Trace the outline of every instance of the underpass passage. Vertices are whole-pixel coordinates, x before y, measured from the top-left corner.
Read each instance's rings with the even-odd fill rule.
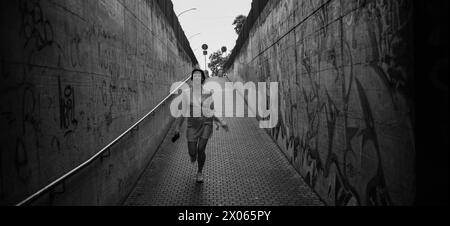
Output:
[[[295,170],[266,132],[258,127],[257,120],[252,118],[226,118],[230,128],[228,133],[221,129],[219,131],[215,130],[213,136],[210,140],[206,150],[207,158],[204,170],[205,180],[203,184],[197,184],[195,178],[197,170],[197,165],[190,162],[187,147],[185,124],[184,122],[181,137],[175,144],[170,141],[174,132],[171,130],[150,164],[141,177],[136,186],[124,204],[128,206],[314,206],[323,205],[317,195],[312,191]]]
[[[177,143],[161,142],[170,135],[171,116],[167,96],[171,84],[185,79],[199,64],[170,1],[142,0],[125,1],[35,0],[31,1],[1,1],[0,6],[3,35],[0,42],[0,124],[3,131],[0,135],[0,205],[13,205],[40,194],[36,204],[57,205],[208,205],[304,205],[322,204],[309,187],[329,206],[362,205],[411,205],[416,202],[417,184],[436,189],[431,192],[441,199],[449,196],[436,190],[447,186],[429,186],[444,180],[436,174],[443,165],[434,160],[441,159],[434,151],[424,153],[434,163],[426,183],[417,176],[416,137],[414,72],[414,1],[302,0],[252,0],[252,6],[234,47],[222,69],[229,81],[247,83],[278,82],[278,123],[267,132],[258,128],[254,119],[229,119],[231,133],[216,132],[208,145],[204,185],[195,184],[196,165],[189,164],[185,134]],[[427,150],[439,150],[431,143]]]

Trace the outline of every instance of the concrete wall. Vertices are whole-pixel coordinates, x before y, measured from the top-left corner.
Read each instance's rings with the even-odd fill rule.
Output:
[[[1,151],[0,156],[0,205],[14,204],[85,161],[141,118],[167,96],[172,83],[186,77],[196,60],[191,58],[178,39],[180,31],[171,26],[165,16],[168,10],[161,10],[157,1],[143,0],[9,0],[0,2],[1,29],[0,100]],[[66,181],[64,193],[55,195],[52,200],[47,195],[39,200],[39,204],[74,205],[118,205],[127,195],[162,140],[171,121],[168,103],[112,149],[110,156],[96,162],[70,180]],[[55,192],[63,190],[61,185]]]
[[[227,74],[235,81],[280,81],[280,121],[277,127],[268,131],[294,166],[324,201],[330,205],[411,205],[415,200],[415,163],[414,122],[412,38],[412,1],[396,0],[389,1],[375,0],[270,0],[255,23],[241,49],[235,49],[236,55]]]

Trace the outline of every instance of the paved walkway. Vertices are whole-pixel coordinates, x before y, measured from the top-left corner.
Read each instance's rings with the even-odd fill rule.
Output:
[[[125,204],[131,206],[266,206],[299,206],[324,205],[289,163],[280,150],[265,131],[259,128],[256,120],[251,118],[232,118],[227,119],[230,129],[229,134],[222,130],[215,132],[207,147],[207,160],[204,171],[205,180],[204,184],[198,184],[194,181],[198,165],[190,163],[187,148],[185,134],[175,143],[170,142],[173,132],[170,132],[163,144],[151,163],[142,176]]]

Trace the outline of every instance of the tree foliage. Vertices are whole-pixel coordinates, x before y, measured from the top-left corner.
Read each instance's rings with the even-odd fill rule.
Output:
[[[236,17],[232,25],[233,25],[236,27],[234,28],[237,34],[239,35],[241,32],[247,19],[247,17],[243,15],[240,15]]]
[[[223,67],[228,60],[230,55],[226,55],[220,50],[218,50],[210,55],[209,60],[210,58],[210,64],[209,62],[208,66],[212,73],[212,76],[218,76],[218,73],[219,69],[223,68]]]

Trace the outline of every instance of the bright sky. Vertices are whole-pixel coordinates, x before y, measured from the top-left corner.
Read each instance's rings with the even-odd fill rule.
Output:
[[[204,69],[205,65],[205,60],[201,46],[207,43],[209,47],[207,59],[207,63],[209,63],[209,55],[218,50],[223,46],[227,47],[229,54],[235,45],[235,42],[238,37],[234,30],[234,26],[232,24],[236,16],[241,14],[247,16],[250,10],[252,0],[172,0],[174,6],[174,10],[177,15],[186,10],[193,8],[197,8],[197,10],[190,11],[180,15],[179,19],[180,23],[188,38],[192,49],[198,60],[201,68]]]

